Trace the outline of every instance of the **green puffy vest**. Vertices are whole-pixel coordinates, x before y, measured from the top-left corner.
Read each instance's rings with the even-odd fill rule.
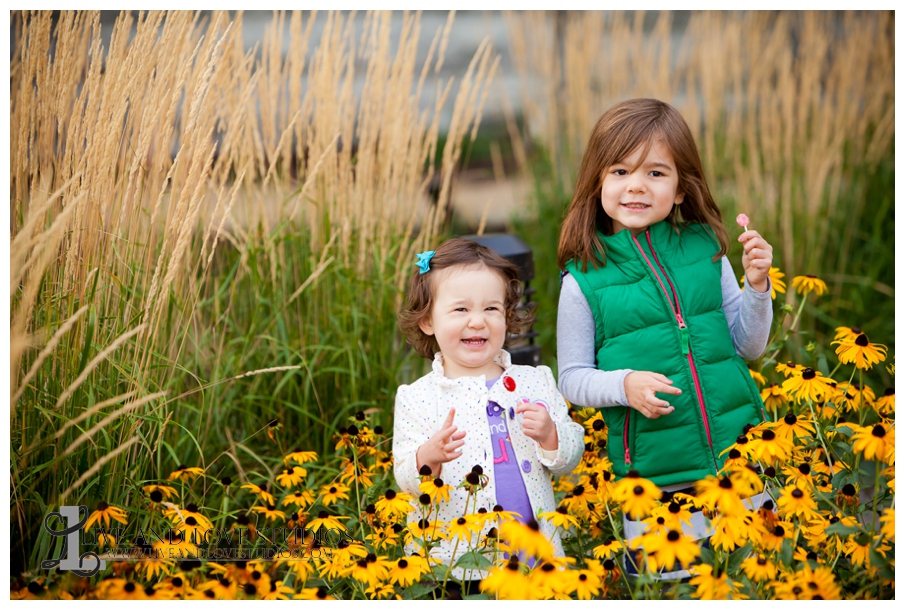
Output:
[[[661,373],[671,379],[682,395],[656,394],[674,406],[673,413],[650,420],[631,407],[607,407],[600,410],[609,429],[608,453],[616,475],[622,477],[631,469],[660,486],[699,480],[715,474],[727,456],[719,455],[737,439],[747,424],[755,425],[766,419],[762,401],[744,360],[736,354],[722,306],[721,261],[712,259],[720,249],[708,226],[697,224],[680,225],[680,232],[663,220],[635,237],[626,229],[613,236],[598,235],[605,247],[606,265],[595,269],[589,264],[587,272],[581,272],[573,259],[565,269],[575,277],[594,315],[596,360],[599,370],[629,369]]]

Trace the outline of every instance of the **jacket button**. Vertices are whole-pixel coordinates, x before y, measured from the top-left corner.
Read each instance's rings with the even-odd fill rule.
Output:
[[[530,473],[531,471],[531,464],[527,459],[522,461],[522,468],[525,473]]]
[[[511,420],[514,419],[515,415],[514,408],[512,407],[510,407],[508,411],[509,417]]]
[[[508,376],[503,377],[503,384],[505,389],[510,392],[514,392],[516,388],[516,384],[514,380]]]

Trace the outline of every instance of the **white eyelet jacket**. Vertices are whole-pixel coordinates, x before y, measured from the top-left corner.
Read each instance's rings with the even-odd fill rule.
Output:
[[[569,417],[567,405],[559,392],[549,367],[512,365],[509,353],[502,349],[495,360],[504,370],[502,377],[510,377],[512,382],[503,383],[503,379],[487,390],[484,376],[449,379],[444,376],[442,354],[436,353],[431,372],[410,385],[403,385],[398,388],[395,402],[393,443],[394,473],[399,488],[414,497],[416,510],[409,513],[408,520],[416,522],[421,518],[421,506],[416,502],[421,493],[416,453],[419,447],[440,429],[451,408],[456,408],[454,425],[467,432],[462,456],[443,465],[439,476],[447,484],[453,486],[449,502],[442,502],[440,509],[429,517],[446,523],[465,515],[467,491],[458,487],[475,465],[480,465],[490,481],[477,495],[477,504],[472,500],[467,511],[474,514],[481,508],[491,511],[498,502],[494,478],[494,456],[486,410],[489,399],[503,407],[515,456],[536,518],[537,513],[553,511],[556,507],[550,476],[568,474],[578,465],[584,450],[584,428]],[[538,443],[523,433],[520,414],[515,414],[515,407],[521,398],[546,404],[557,429],[559,446],[554,459],[545,459]],[[430,555],[449,565],[469,551],[469,544],[460,541],[453,559],[454,541],[443,541]],[[557,557],[564,554],[556,529],[543,519],[537,519],[543,533],[552,541]],[[484,573],[470,570],[470,578],[484,578]],[[462,570],[453,570],[453,577],[462,578]],[[489,522],[485,527],[482,536],[493,526]],[[418,549],[407,546],[408,553]],[[475,537],[472,546],[481,541]],[[499,503],[506,509],[505,499]]]

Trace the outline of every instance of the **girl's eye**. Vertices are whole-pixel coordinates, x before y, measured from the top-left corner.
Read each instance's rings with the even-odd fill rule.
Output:
[[[651,173],[652,176],[657,177],[663,176],[664,175],[660,172],[656,170],[653,170]]]
[[[618,169],[613,171],[613,173],[618,176],[622,176],[627,174],[627,171],[623,169]]]

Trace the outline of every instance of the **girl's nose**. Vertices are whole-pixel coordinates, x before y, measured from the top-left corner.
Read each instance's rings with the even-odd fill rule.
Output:
[[[644,176],[639,172],[632,172],[627,183],[627,187],[628,192],[635,193],[643,192],[645,189]]]
[[[469,316],[469,327],[474,328],[481,328],[485,325],[485,321],[484,317],[483,312],[476,312]]]

